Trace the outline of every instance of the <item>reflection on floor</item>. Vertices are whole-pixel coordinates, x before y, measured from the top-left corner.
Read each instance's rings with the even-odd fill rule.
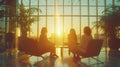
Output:
[[[73,57],[72,53],[70,56],[68,53],[68,49],[66,48],[65,47],[62,51],[59,47],[58,49],[57,47],[56,52],[59,57],[57,58],[51,58],[49,57],[49,53],[47,53],[43,55],[44,57],[44,59],[40,57],[33,56],[29,57],[29,55],[21,54],[14,51],[12,51],[12,53],[5,52],[0,54],[0,67],[120,67],[120,52],[113,52],[109,53],[109,59],[108,57],[108,53],[107,55],[104,49],[102,49],[100,54],[99,57],[96,57],[103,62],[105,63],[103,64],[99,63],[94,60],[90,58],[84,58],[80,61],[76,61],[71,57]],[[109,61],[107,60],[110,59]]]

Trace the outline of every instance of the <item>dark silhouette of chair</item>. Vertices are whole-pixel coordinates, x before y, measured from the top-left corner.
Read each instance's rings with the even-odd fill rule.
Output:
[[[30,38],[20,38],[19,41],[19,45],[18,43],[19,47],[19,51],[24,53],[30,55],[29,57],[33,56],[42,57],[44,60],[44,57],[42,55],[48,52],[50,52],[50,50],[45,50],[44,48],[40,47],[39,43],[35,40]]]
[[[68,53],[69,55],[72,53],[73,54],[73,52],[75,52],[76,50],[73,51],[73,50],[70,49],[70,47],[68,46]],[[77,43],[77,45],[76,46],[78,46],[80,43]],[[74,49],[76,49],[76,47],[74,47]],[[67,44],[68,45],[68,44]],[[74,45],[74,44],[73,44]],[[72,47],[73,48],[73,47]]]
[[[94,58],[98,56],[99,56],[102,46],[103,40],[98,39],[94,39],[90,41],[88,45],[85,53],[80,53],[80,56],[82,56],[81,60],[83,58],[92,58],[101,63],[104,63],[97,58]]]

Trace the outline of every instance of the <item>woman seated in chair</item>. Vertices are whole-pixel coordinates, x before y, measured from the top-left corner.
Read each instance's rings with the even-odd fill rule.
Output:
[[[80,57],[78,57],[86,52],[87,46],[90,40],[94,39],[93,38],[91,34],[91,30],[90,27],[86,26],[85,28],[84,26],[84,33],[81,38],[80,45],[81,46],[77,47],[77,58],[81,58]]]
[[[76,51],[75,51],[77,43],[77,37],[76,33],[74,29],[70,29],[70,32],[68,36],[68,42],[69,52],[72,52],[74,56],[75,59],[76,57]]]
[[[54,44],[49,41],[47,37],[47,28],[45,27],[43,27],[41,31],[41,34],[39,40],[39,44],[41,48],[42,49],[46,51],[50,51],[50,57],[57,57],[57,55],[55,53],[56,49],[55,51],[55,47]]]

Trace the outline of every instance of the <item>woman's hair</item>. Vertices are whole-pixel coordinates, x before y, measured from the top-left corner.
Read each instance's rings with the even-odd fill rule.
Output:
[[[43,34],[47,33],[47,28],[45,27],[43,27],[41,31],[41,34]]]
[[[70,34],[76,34],[75,30],[72,28],[70,30]]]
[[[90,27],[86,26],[85,28],[84,26],[84,34],[89,35],[91,35],[91,31]]]

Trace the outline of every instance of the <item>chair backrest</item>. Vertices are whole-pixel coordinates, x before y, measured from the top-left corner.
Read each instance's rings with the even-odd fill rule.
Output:
[[[87,50],[85,54],[85,57],[89,57],[98,56],[102,47],[103,40],[98,39],[94,39],[90,41],[87,47]]]
[[[26,39],[21,39],[19,42],[19,50],[26,53],[27,54],[34,55],[35,56],[39,56],[45,53],[45,50],[44,52],[40,46],[39,46],[38,42],[31,38],[24,38]]]

